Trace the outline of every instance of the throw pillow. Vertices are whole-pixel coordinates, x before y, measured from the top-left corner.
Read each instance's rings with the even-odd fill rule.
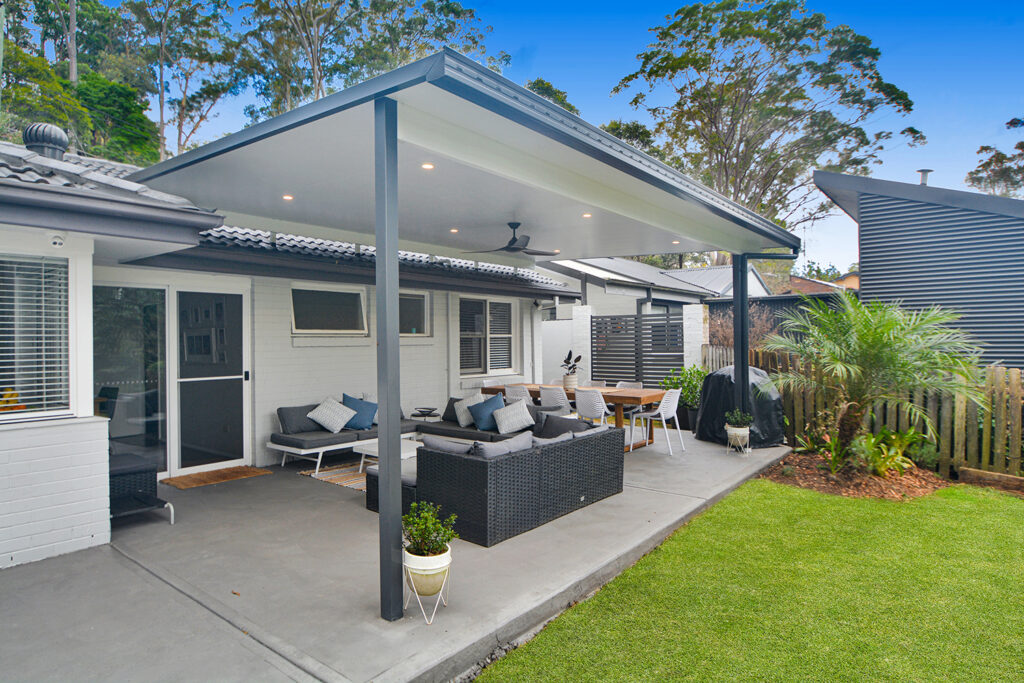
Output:
[[[368,392],[363,392],[361,396],[362,400],[373,403],[377,404],[376,394]],[[373,419],[373,424],[379,424],[378,418],[379,410],[377,414],[376,412]],[[400,419],[406,419],[404,413],[404,409],[400,408]]]
[[[535,435],[544,438],[551,438],[567,432],[580,432],[591,428],[588,423],[572,418],[561,417],[553,415],[549,415],[546,419],[540,433]]]
[[[455,405],[460,399],[456,397],[450,397],[442,415],[441,420],[447,422],[451,422],[458,423],[458,418],[455,409]]]
[[[532,447],[532,436],[528,431],[523,433],[509,439],[495,442],[474,442],[471,452],[474,455],[486,458],[491,458],[510,453],[526,450]]]
[[[327,398],[307,414],[308,418],[332,433],[337,433],[347,425],[351,418],[356,415],[357,411],[347,406],[340,404],[332,398]]]
[[[457,418],[456,420],[461,427],[467,427],[473,424],[473,418],[469,410],[469,406],[485,401],[483,394],[479,392],[456,402],[454,406]]]
[[[558,436],[551,438],[542,438],[534,436],[532,438],[533,447],[539,447],[572,440],[575,433],[573,432],[566,432]]]
[[[472,444],[463,442],[459,442],[431,435],[423,435],[422,440],[423,447],[433,450],[447,453],[458,454],[466,454],[470,452]]]
[[[601,425],[584,431],[571,433],[573,438],[583,438],[606,432],[611,428],[607,425]]]
[[[303,406],[284,407],[278,408],[277,412],[281,428],[281,432],[285,434],[293,434],[305,432],[316,431],[320,429],[321,425],[310,419],[307,415],[317,407],[317,403]]]
[[[496,431],[497,425],[494,416],[494,412],[504,407],[504,399],[502,394],[499,393],[494,395],[482,402],[470,405],[468,408],[477,429],[489,431]]]
[[[501,408],[493,412],[493,418],[497,426],[497,429],[500,434],[507,434],[524,430],[534,425],[535,421],[531,415],[525,400],[519,400],[506,407]]]
[[[374,417],[377,411],[377,405],[373,403],[345,394],[341,403],[354,411],[354,415],[346,426],[351,429],[356,429],[363,430],[372,428]]]

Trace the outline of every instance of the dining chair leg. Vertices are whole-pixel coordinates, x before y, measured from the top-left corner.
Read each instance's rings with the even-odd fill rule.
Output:
[[[662,419],[663,430],[665,433],[666,441],[668,448],[670,457],[673,453],[667,424],[667,419]]]
[[[678,417],[674,423],[677,434],[680,442],[681,450],[685,452],[685,445],[683,440],[683,436],[678,423]]]

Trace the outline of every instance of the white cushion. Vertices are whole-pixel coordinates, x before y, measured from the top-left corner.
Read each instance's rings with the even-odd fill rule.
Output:
[[[346,426],[348,422],[356,413],[356,411],[343,405],[332,398],[327,398],[314,409],[307,414],[308,418],[316,422],[332,433],[337,433]]]
[[[528,409],[524,400],[519,400],[505,407],[494,411],[493,415],[499,434],[507,434],[524,430],[534,425],[535,422]]]
[[[483,402],[485,398],[482,393],[478,392],[455,403],[454,407],[460,427],[467,427],[475,423],[468,407]]]

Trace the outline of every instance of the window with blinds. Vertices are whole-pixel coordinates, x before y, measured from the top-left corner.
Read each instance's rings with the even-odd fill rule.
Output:
[[[69,412],[70,408],[68,294],[68,260],[59,258],[22,256],[0,254],[0,420],[23,419],[37,413]]]
[[[513,365],[513,307],[511,302],[500,302],[478,299],[460,298],[459,317],[460,347],[460,369],[463,374],[485,374],[490,371],[511,369]]]

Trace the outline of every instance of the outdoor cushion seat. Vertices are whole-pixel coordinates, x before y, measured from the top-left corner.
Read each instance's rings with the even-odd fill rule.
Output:
[[[323,430],[289,434],[273,433],[270,438],[271,443],[301,449],[313,449],[345,444],[349,444],[358,440],[358,434],[352,430],[344,430],[336,434]]]
[[[343,430],[343,432],[351,432],[355,434],[358,440],[364,440],[377,438],[378,434],[378,425],[374,425],[372,428],[361,430]],[[415,420],[401,420],[400,425],[400,433],[404,434],[408,433],[415,432],[421,423]]]
[[[516,436],[512,433],[503,435],[496,432],[479,430],[473,427],[462,427],[456,422],[438,421],[440,422],[424,422],[418,425],[418,432],[425,434],[430,434],[452,438],[457,438],[478,441],[497,441]]]
[[[109,454],[109,476],[120,476],[152,472],[154,476],[158,469],[156,464],[148,461],[134,454],[121,453],[119,454]]]
[[[416,483],[416,474],[411,472],[402,472],[401,481],[403,486],[411,486],[415,487]],[[379,477],[379,465],[371,465],[366,468],[366,473],[368,476]]]

